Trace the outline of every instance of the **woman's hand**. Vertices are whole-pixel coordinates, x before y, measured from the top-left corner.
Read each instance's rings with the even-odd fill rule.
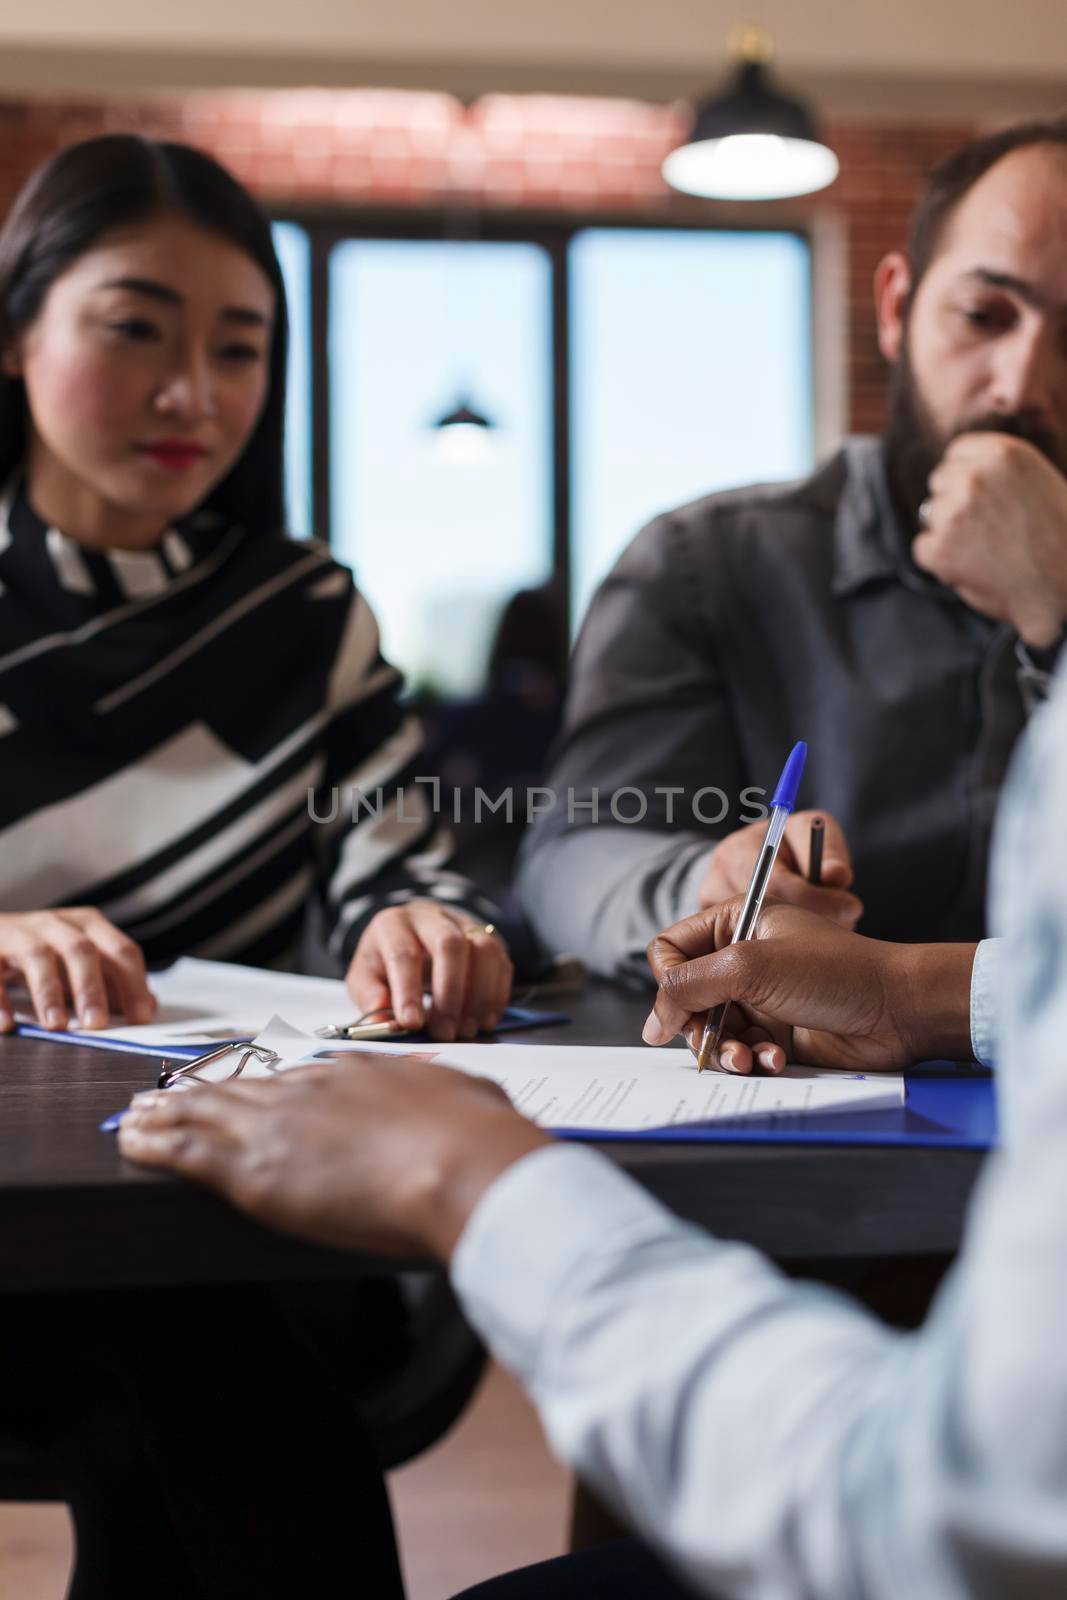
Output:
[[[708,1008],[731,1000],[719,1065],[732,1072],[749,1073],[756,1065],[771,1073],[782,1071],[787,1062],[862,1070],[894,1070],[928,1056],[970,1057],[969,1004],[975,945],[901,945],[877,941],[844,931],[821,916],[781,904],[764,906],[753,941],[730,944],[743,903],[741,897],[676,923],[653,941],[647,954],[660,990],[643,1034],[647,1043],[663,1044],[681,1032],[694,1049],[698,1048]]]
[[[94,908],[80,907],[47,911],[0,914],[0,1032],[9,1032],[15,1026],[13,1005],[8,992],[13,980],[20,979],[28,991],[39,1023],[48,1029],[65,1030],[72,1009],[83,1028],[106,1028],[113,1012],[136,1024],[150,1023],[157,1005],[148,987],[144,960],[139,947]]]
[[[502,939],[466,912],[429,900],[417,900],[379,912],[365,928],[346,977],[347,990],[362,1013],[391,1008],[400,1023],[409,1030],[426,1026],[434,1039],[445,1043],[495,1029],[510,995],[514,968]],[[423,996],[428,990],[432,998],[427,1009]]]

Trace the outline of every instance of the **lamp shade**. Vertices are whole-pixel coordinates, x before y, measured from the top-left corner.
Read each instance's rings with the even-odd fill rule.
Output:
[[[821,140],[812,114],[805,102],[780,92],[761,60],[743,60],[723,92],[699,105],[693,129],[685,143],[668,154],[662,168],[664,179],[674,188],[697,196],[729,200],[761,200],[790,197],[822,189],[836,177],[839,165],[835,155]]]
[[[461,398],[453,409],[441,416],[434,424],[435,428],[442,429],[456,427],[470,427],[488,429],[493,425],[487,417],[473,410],[466,399]]]

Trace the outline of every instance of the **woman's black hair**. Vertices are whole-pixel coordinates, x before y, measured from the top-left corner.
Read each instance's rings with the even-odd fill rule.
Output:
[[[265,405],[246,448],[225,479],[214,488],[202,504],[254,531],[284,528],[283,458],[285,386],[288,334],[284,287],[267,219],[244,187],[211,157],[191,147],[130,134],[111,134],[84,141],[59,151],[28,179],[0,231],[0,350],[5,350],[34,321],[54,280],[110,230],[168,212],[183,215],[230,240],[255,261],[274,289],[276,309],[269,361],[269,385]],[[6,482],[26,451],[26,398],[22,379],[0,372],[0,483]]]

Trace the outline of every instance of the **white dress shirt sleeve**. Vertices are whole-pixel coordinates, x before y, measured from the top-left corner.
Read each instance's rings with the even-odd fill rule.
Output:
[[[1001,938],[990,938],[979,942],[972,970],[970,1000],[970,1027],[972,1051],[976,1060],[991,1068],[996,1062],[996,1029],[1001,1007],[1001,991],[1005,954],[1005,940]]]
[[[453,1257],[453,1280],[466,1311],[498,1357],[517,1374],[538,1407],[553,1448],[701,1593],[757,1600],[1001,1600],[1009,1594],[1040,1600],[1067,1593],[1067,1345],[1062,1332],[1067,1300],[1067,1080],[1036,1147],[991,1161],[970,1226],[966,1258],[920,1334],[895,1334],[834,1292],[788,1281],[755,1251],[713,1240],[676,1219],[597,1153],[564,1144],[538,1151],[511,1167],[481,1199]]]

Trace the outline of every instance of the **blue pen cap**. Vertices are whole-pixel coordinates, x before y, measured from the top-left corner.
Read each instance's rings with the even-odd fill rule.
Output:
[[[772,808],[780,807],[792,812],[795,807],[797,795],[806,763],[807,747],[805,741],[798,741],[792,750],[782,770],[771,804]]]

